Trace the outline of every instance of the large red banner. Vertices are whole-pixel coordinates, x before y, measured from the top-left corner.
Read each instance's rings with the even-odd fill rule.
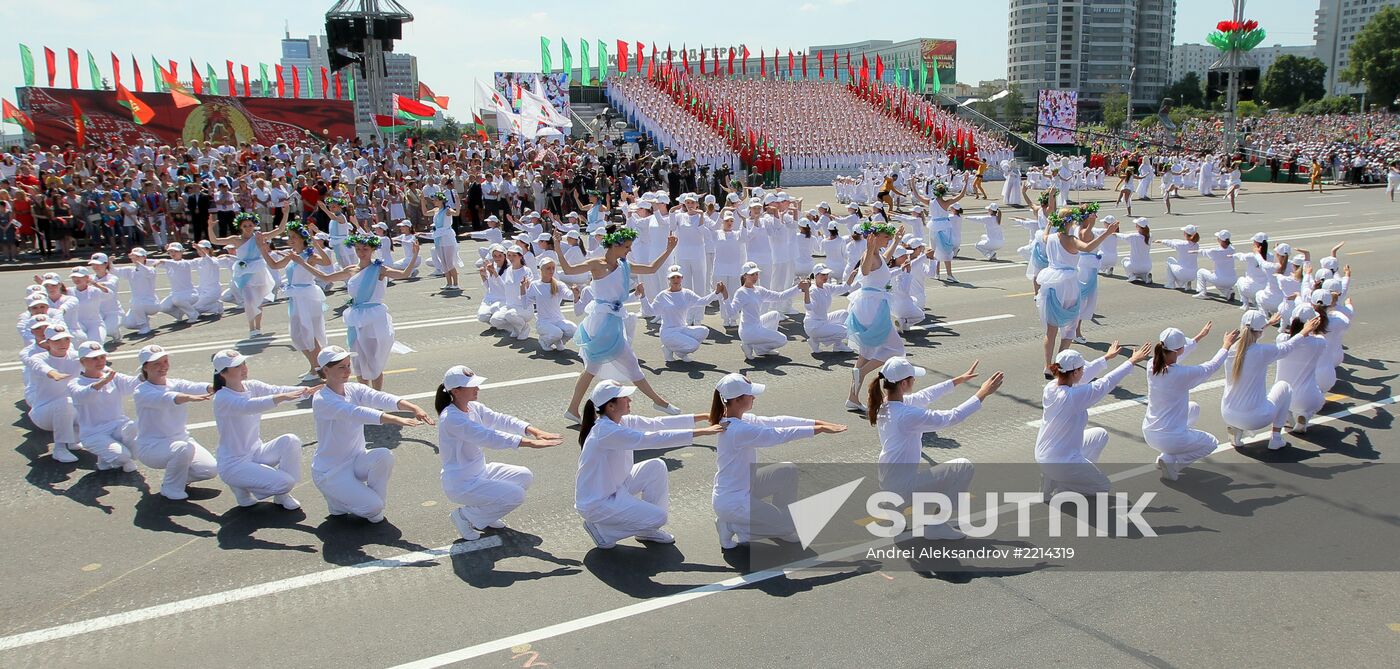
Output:
[[[353,102],[336,100],[259,98],[199,95],[200,105],[177,109],[169,93],[133,93],[155,111],[154,118],[147,124],[135,124],[130,110],[120,104],[115,91],[100,91],[29,87],[18,89],[20,105],[33,119],[35,126],[35,142],[41,145],[61,145],[76,139],[74,101],[85,118],[85,138],[88,146],[140,143],[152,139],[164,145],[207,141],[217,145],[235,145],[244,142],[267,146],[282,141],[292,142],[312,136],[331,141],[355,136]]]

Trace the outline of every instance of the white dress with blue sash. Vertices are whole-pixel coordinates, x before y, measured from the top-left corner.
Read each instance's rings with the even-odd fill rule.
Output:
[[[627,314],[624,305],[632,287],[630,264],[623,258],[614,271],[600,279],[593,279],[589,285],[593,300],[586,308],[587,315],[575,333],[574,340],[579,346],[587,372],[601,378],[608,378],[622,382],[633,382],[644,377],[632,348],[625,323]]]

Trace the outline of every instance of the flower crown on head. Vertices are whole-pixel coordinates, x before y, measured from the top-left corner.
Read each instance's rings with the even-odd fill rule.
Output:
[[[634,240],[639,236],[635,229],[627,228],[621,228],[614,232],[604,236],[602,242],[605,247],[610,247]]]
[[[286,230],[289,232],[298,234],[303,240],[309,243],[311,238],[311,234],[307,228],[302,222],[295,220],[286,223]]]
[[[897,228],[893,224],[883,223],[866,222],[857,227],[856,231],[863,236],[878,235],[880,234],[893,236],[897,232]]]
[[[250,220],[256,222],[259,220],[256,214],[249,212],[239,212],[234,218],[234,224],[239,225],[246,220]]]
[[[348,206],[350,201],[346,198],[339,196],[331,196],[324,199],[329,205]]]
[[[447,197],[446,192],[442,191],[438,191],[433,194],[434,199],[442,201],[446,201]]]
[[[1038,203],[1042,206],[1048,205],[1050,198],[1050,193],[1047,191],[1040,194],[1038,198]]]
[[[347,247],[352,247],[358,245],[364,245],[374,249],[378,249],[382,243],[378,236],[366,234],[357,234],[348,235],[343,243]]]
[[[937,182],[932,188],[931,192],[938,197],[944,197],[948,191],[948,185],[942,182]]]

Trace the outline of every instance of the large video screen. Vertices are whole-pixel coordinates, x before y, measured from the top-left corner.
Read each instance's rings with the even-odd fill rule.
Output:
[[[512,101],[518,98],[515,92],[515,87],[520,86],[533,90],[536,80],[540,80],[541,88],[545,97],[563,117],[570,118],[570,104],[568,90],[570,78],[569,73],[557,73],[543,74],[532,72],[495,72],[494,77],[494,89]]]
[[[1037,144],[1074,144],[1074,135],[1077,125],[1077,90],[1042,89],[1038,91],[1037,134]]]

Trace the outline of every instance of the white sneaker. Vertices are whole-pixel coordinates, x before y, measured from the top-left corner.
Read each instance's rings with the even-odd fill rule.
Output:
[[[731,526],[726,522],[716,519],[716,529],[718,533],[720,546],[724,550],[728,550],[737,547],[738,543],[734,538],[735,533]]]
[[[603,539],[600,529],[593,523],[589,521],[584,521],[583,524],[585,530],[598,548],[605,549],[610,549],[615,547],[616,543],[612,541],[607,541]]]
[[[246,490],[241,488],[231,487],[236,503],[242,507],[247,507],[255,505],[259,500]]]
[[[1302,434],[1306,433],[1308,425],[1306,419],[1302,417],[1296,417],[1291,431],[1294,434]]]
[[[658,529],[650,532],[641,533],[634,535],[639,541],[664,544],[674,544],[675,538],[671,533]]]
[[[1072,341],[1077,344],[1088,344],[1087,340],[1081,335],[1076,335]]]
[[[1207,299],[1207,294],[1203,292],[1199,292],[1192,295],[1192,298],[1197,299]]]
[[[471,524],[469,520],[461,513],[462,509],[460,508],[452,512],[451,517],[453,522],[461,537],[467,541],[473,541],[479,539],[481,535]]]
[[[741,344],[740,348],[742,353],[745,360],[752,360],[755,356],[754,351],[752,346],[745,344]]]
[[[692,362],[691,354],[680,354],[678,359],[684,362]]]
[[[63,463],[72,463],[78,461],[78,457],[71,452],[66,444],[54,443],[51,456],[55,461]]]
[[[663,355],[663,361],[668,363],[674,360],[674,354],[668,349],[663,347],[662,351]]]
[[[506,525],[502,519],[498,519],[487,523],[487,527],[493,529],[501,529],[506,527]]]
[[[864,413],[868,410],[864,405],[848,400],[845,403],[845,408],[850,411],[855,411]]]
[[[1227,428],[1232,446],[1239,448],[1244,446],[1243,437],[1243,431],[1236,428]]]
[[[128,473],[137,471],[138,467],[138,463],[134,460],[130,460],[122,465],[122,470]]]
[[[821,350],[821,345],[818,341],[813,339],[809,339],[808,342],[810,348],[813,354],[819,353]]]
[[[248,336],[249,339],[260,337],[262,334],[260,330],[250,330]]]
[[[162,489],[160,494],[168,500],[177,501],[187,500],[189,496],[187,492],[183,490],[173,490],[167,491]]]
[[[1156,462],[1157,467],[1160,472],[1160,478],[1164,480],[1175,481],[1179,479],[1179,469],[1171,463],[1166,462],[1159,456]]]
[[[997,259],[997,253],[993,252],[987,258],[988,261],[996,261]]]
[[[1284,437],[1282,431],[1273,433],[1268,444],[1268,450],[1278,450],[1287,445]]]
[[[581,424],[581,418],[576,414],[570,411],[566,410],[563,414],[564,418],[568,421],[568,424]]]
[[[301,503],[289,494],[288,494],[274,496],[274,502],[280,504],[284,509],[291,510],[295,510],[301,508]]]
[[[682,413],[681,409],[672,404],[661,405],[657,403],[653,403],[653,407],[659,411],[674,416]]]

